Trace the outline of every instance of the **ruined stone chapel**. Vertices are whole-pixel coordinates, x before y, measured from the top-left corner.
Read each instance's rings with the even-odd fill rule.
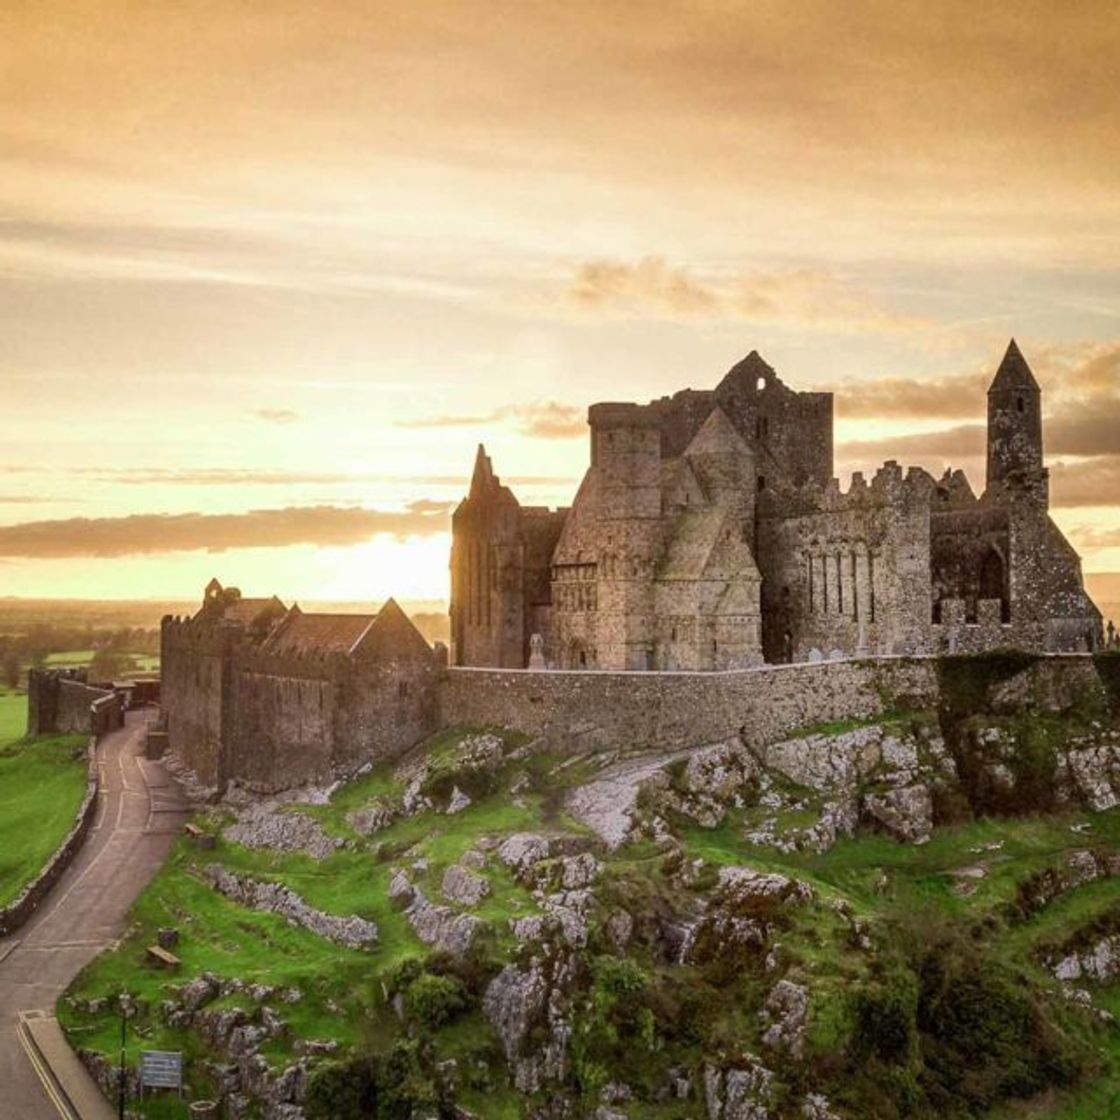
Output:
[[[451,663],[460,666],[633,670],[718,670],[837,656],[966,652],[1009,646],[1039,651],[1094,650],[1102,641],[1101,616],[1084,589],[1079,557],[1050,516],[1039,385],[1016,343],[1011,341],[988,390],[987,485],[979,496],[959,469],[936,479],[923,469],[886,462],[869,482],[858,472],[844,491],[833,475],[833,394],[793,391],[755,351],[734,366],[713,390],[687,390],[647,403],[598,403],[589,408],[590,463],[570,510],[523,506],[496,474],[483,447],[479,447],[469,493],[454,512],[451,569]]]

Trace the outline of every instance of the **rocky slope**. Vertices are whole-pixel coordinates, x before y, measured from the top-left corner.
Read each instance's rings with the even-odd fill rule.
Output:
[[[131,1046],[184,1049],[192,1093],[221,1095],[231,1116],[538,1118],[766,1120],[931,1116],[1097,1116],[1120,1107],[1120,843],[1120,737],[1110,689],[1059,696],[1032,693],[1024,661],[1000,656],[946,661],[940,711],[895,713],[873,724],[830,725],[769,746],[728,740],[673,754],[556,756],[511,731],[447,733],[393,769],[375,769],[336,791],[307,791],[268,805],[227,802],[198,818],[216,842],[211,850],[184,844],[138,904],[131,935],[79,979],[59,1014],[107,1088],[121,988],[132,1017]],[[184,962],[178,974],[144,970],[142,949],[162,933]]]

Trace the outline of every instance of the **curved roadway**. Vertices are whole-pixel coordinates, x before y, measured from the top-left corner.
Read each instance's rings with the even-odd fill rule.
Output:
[[[57,1114],[17,1038],[18,1013],[40,1009],[52,1015],[55,1002],[78,971],[122,934],[127,909],[164,860],[186,816],[186,805],[161,763],[143,759],[146,719],[143,712],[130,714],[126,727],[103,738],[97,751],[102,785],[94,826],[78,856],[29,923],[10,937],[0,939],[0,1120],[59,1120]]]

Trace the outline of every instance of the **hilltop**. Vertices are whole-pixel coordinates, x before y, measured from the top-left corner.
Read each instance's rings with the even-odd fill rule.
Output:
[[[183,842],[137,904],[130,935],[80,977],[59,1007],[70,1036],[106,1085],[111,1081],[119,992],[128,989],[132,1046],[184,1049],[193,1093],[221,1093],[235,1117],[425,1117],[765,1120],[958,1116],[1085,1118],[1120,1108],[1120,799],[1120,659],[1098,657],[1099,687],[1034,674],[1028,656],[998,654],[939,662],[939,704],[805,728],[761,749],[733,739],[660,753],[612,748],[565,754],[514,729],[449,729],[398,763],[371,767],[346,785],[253,799],[235,789],[196,819],[213,847]],[[176,975],[145,969],[143,951],[164,930],[184,963]]]

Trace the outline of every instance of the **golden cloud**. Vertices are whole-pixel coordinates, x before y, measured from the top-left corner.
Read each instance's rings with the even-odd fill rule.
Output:
[[[585,435],[587,431],[586,410],[581,407],[554,401],[503,406],[481,414],[446,414],[420,419],[400,421],[397,426],[416,429],[469,427],[479,428],[511,420],[523,434],[546,439],[567,439]]]
[[[452,504],[421,500],[400,511],[325,506],[295,507],[230,514],[139,514],[122,517],[86,518],[30,522],[0,527],[0,557],[47,558],[108,557],[197,551],[222,552],[233,549],[276,548],[300,545],[335,547],[360,544],[381,533],[399,538],[447,533]]]
[[[582,311],[630,317],[703,318],[761,323],[788,323],[839,330],[897,332],[929,328],[930,321],[882,308],[867,296],[851,289],[826,271],[809,269],[699,279],[685,267],[672,265],[659,257],[646,257],[634,263],[605,259],[582,262],[565,291],[566,302]]]

